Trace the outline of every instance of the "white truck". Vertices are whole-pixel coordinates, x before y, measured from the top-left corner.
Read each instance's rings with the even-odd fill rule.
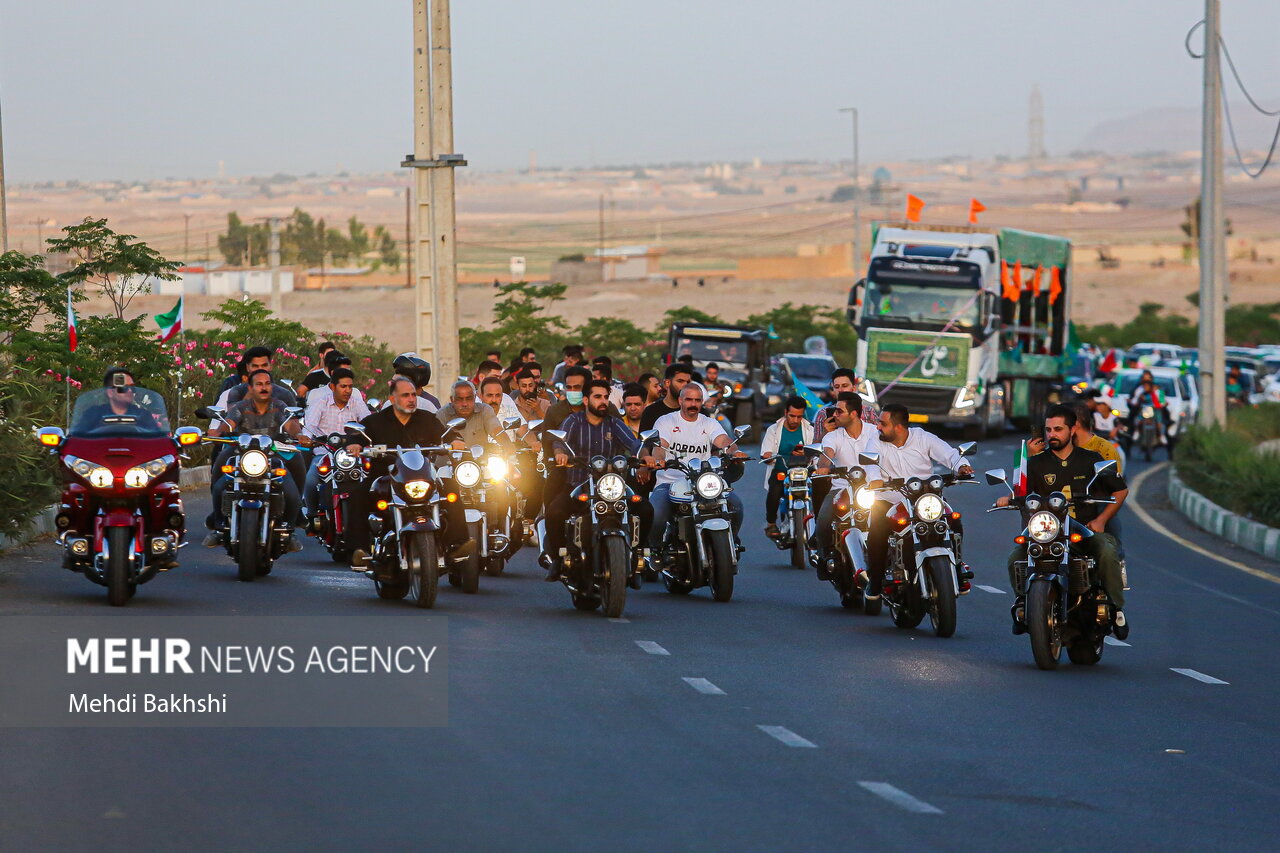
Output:
[[[866,275],[850,291],[848,316],[858,335],[856,370],[864,392],[879,404],[900,403],[909,408],[912,422],[964,428],[966,440],[1000,435],[1008,417],[1020,422],[1039,417],[1063,378],[1063,351],[1068,348],[1070,243],[1067,239],[1011,229],[982,231],[964,226],[873,226],[873,246]],[[1024,284],[1010,290],[1018,271]]]

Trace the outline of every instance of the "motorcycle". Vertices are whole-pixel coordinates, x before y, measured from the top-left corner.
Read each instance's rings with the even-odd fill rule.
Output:
[[[374,481],[371,491],[375,506],[369,517],[372,544],[366,576],[373,580],[377,596],[382,599],[399,600],[408,596],[419,608],[432,608],[437,596],[439,579],[447,551],[442,535],[444,528],[440,503],[458,497],[446,492],[430,457],[448,450],[447,446],[399,448],[374,445],[365,448],[359,455],[367,460],[392,454],[395,458],[387,474]],[[354,432],[363,432],[354,422],[347,427]]]
[[[627,483],[627,476],[639,463],[637,459],[619,455],[609,459],[599,455],[588,459],[573,457],[569,464],[588,471],[588,478],[571,493],[571,499],[586,504],[586,513],[570,515],[567,522],[561,581],[569,591],[575,608],[586,611],[600,608],[606,617],[619,618],[624,610],[628,585],[638,590],[645,561],[641,549],[635,544],[640,542],[640,518],[630,510],[643,499]],[[548,434],[564,441],[567,434],[552,429]]]
[[[138,586],[177,566],[177,550],[184,545],[185,518],[178,481],[180,449],[199,443],[201,431],[187,426],[170,435],[162,395],[139,386],[123,384],[124,374],[118,374],[118,384],[87,392],[78,398],[67,433],[55,426],[37,429],[36,440],[58,456],[64,470],[61,499],[55,521],[65,567],[106,588],[111,606],[123,606],[135,594]],[[124,415],[111,408],[110,397],[130,397]]]
[[[777,535],[771,538],[778,550],[790,551],[790,561],[793,568],[804,569],[811,563],[808,543],[813,533],[814,513],[811,497],[811,480],[821,475],[813,475],[809,467],[813,458],[822,453],[820,444],[806,447],[803,462],[788,460],[788,470],[772,474],[783,483],[783,501],[780,508]],[[777,459],[760,459],[761,464],[772,466]]]
[[[665,533],[660,561],[664,566],[661,575],[665,588],[672,594],[687,594],[697,587],[710,586],[715,601],[728,602],[732,597],[740,547],[734,536],[726,496],[730,489],[721,456],[707,460],[695,459],[686,464],[668,459],[665,468],[682,472],[686,477],[670,486],[669,499],[674,504],[672,518]],[[751,429],[745,425],[733,429],[738,438],[742,438]]]
[[[882,599],[865,600],[864,580],[868,565],[866,550],[869,527],[870,512],[876,500],[875,493],[866,487],[866,472],[861,466],[847,467],[832,467],[828,473],[814,476],[846,480],[847,484],[835,498],[834,532],[837,545],[834,558],[828,561],[827,570],[828,579],[839,595],[842,606],[848,609],[863,609],[867,615],[876,615],[881,611]],[[815,553],[809,557],[816,568],[819,555]],[[821,445],[811,445],[805,449],[812,448],[821,454]]]
[[[507,559],[515,553],[512,543],[512,516],[510,501],[500,526],[490,526],[489,504],[496,492],[506,493],[510,466],[498,452],[486,452],[485,446],[475,445],[468,449],[450,451],[452,465],[440,469],[442,478],[452,483],[456,498],[463,506],[470,539],[475,543],[475,547],[459,568],[449,573],[449,583],[470,594],[477,591],[481,572],[493,576],[501,575]]]
[[[1014,605],[1014,623],[1024,626],[1030,638],[1034,660],[1041,670],[1057,669],[1064,645],[1073,664],[1094,665],[1101,660],[1106,636],[1114,632],[1114,610],[1095,570],[1095,561],[1072,546],[1094,535],[1088,527],[1075,520],[1068,511],[1074,506],[1115,503],[1112,498],[1068,497],[1057,491],[1045,497],[1038,494],[1016,497],[1003,468],[986,472],[986,481],[992,485],[1002,484],[1010,489],[1010,505],[989,510],[1014,509],[1021,511],[1025,526],[1014,542],[1027,547],[1026,558],[1015,563],[1015,586],[1020,598]],[[1095,463],[1093,480],[1114,467],[1114,459]]]
[[[322,542],[335,563],[349,564],[353,547],[347,540],[349,517],[348,509],[351,491],[366,479],[371,466],[370,460],[350,453],[345,448],[348,439],[345,434],[336,433],[326,437],[314,453],[321,458],[316,468],[321,477],[320,502],[309,522],[308,531]]]
[[[943,499],[944,489],[962,483],[975,483],[971,478],[950,474],[934,474],[928,477],[894,478],[885,481],[887,488],[895,490],[906,499],[888,512],[891,526],[882,599],[897,627],[913,629],[928,615],[936,637],[950,637],[955,633],[957,621],[956,601],[961,593],[961,581],[971,579],[973,573],[962,566],[960,536],[955,524],[962,516]],[[859,462],[866,465],[879,463],[878,454],[860,454]],[[961,456],[971,456],[977,444],[968,442],[959,448]]]
[[[285,517],[285,503],[282,482],[291,475],[283,460],[283,455],[297,453],[301,449],[296,445],[264,435],[240,434],[224,436],[204,436],[202,441],[232,446],[237,451],[214,473],[231,479],[222,499],[222,516],[228,521],[223,543],[227,553],[237,564],[238,580],[249,582],[271,573],[274,562],[288,551],[295,519]],[[198,416],[216,419],[229,426],[225,418],[226,410],[218,407],[205,407],[197,411]],[[290,419],[302,419],[302,408],[291,407],[286,410]]]

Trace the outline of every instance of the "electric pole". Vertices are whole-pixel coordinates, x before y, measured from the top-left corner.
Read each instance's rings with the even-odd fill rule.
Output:
[[[0,253],[8,252],[8,235],[6,201],[3,148],[3,127],[2,112],[0,112]]]
[[[183,266],[190,266],[189,232],[189,224],[192,214],[188,213],[184,213],[184,239]]]
[[[272,216],[269,220],[270,237],[269,248],[269,260],[271,271],[271,311],[277,317],[282,316],[282,300],[280,288],[280,219]]]
[[[854,108],[843,108],[838,111],[851,113],[852,122],[853,164],[853,237],[851,265],[855,279],[859,278],[859,269],[861,254],[860,227],[860,188],[858,109]]]
[[[453,153],[452,69],[449,0],[414,0],[414,152],[400,165],[416,169],[416,240],[413,248],[416,279],[416,344],[419,355],[433,364],[436,389],[444,388],[459,374],[458,321],[456,269],[455,167],[467,165],[463,156]]]
[[[1200,367],[1200,395],[1199,423],[1205,426],[1225,423],[1226,412],[1224,339],[1225,335],[1226,269],[1224,224],[1221,96],[1219,0],[1205,0],[1203,68],[1202,175],[1199,239],[1200,287],[1199,361]]]

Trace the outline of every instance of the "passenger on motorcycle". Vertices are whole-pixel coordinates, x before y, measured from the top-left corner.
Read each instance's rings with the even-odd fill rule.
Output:
[[[1161,445],[1166,444],[1166,434],[1169,426],[1164,394],[1157,386],[1150,371],[1144,371],[1139,384],[1129,396],[1129,407],[1128,424],[1131,437],[1137,434],[1136,425],[1144,405],[1149,404],[1153,407],[1159,428],[1158,437]]]
[[[814,428],[803,418],[807,405],[803,399],[793,395],[785,403],[783,417],[766,429],[760,445],[761,461],[773,459],[773,464],[766,468],[766,535],[772,539],[780,534],[777,525],[778,511],[786,485],[783,477],[790,465],[805,463],[804,446],[813,442]]]
[[[343,433],[347,422],[360,421],[369,416],[370,412],[363,400],[354,395],[354,373],[346,367],[335,368],[329,379],[328,388],[330,393],[322,402],[308,407],[299,441],[303,446],[311,446],[334,433]],[[313,516],[319,505],[321,477],[318,468],[326,457],[320,453],[316,453],[307,472],[303,497],[308,517]]]
[[[1092,419],[1094,432],[1110,442],[1118,441],[1119,431],[1119,423],[1110,399],[1100,396],[1094,399]]]
[[[646,372],[641,374],[635,382],[645,390],[644,405],[647,406],[662,398],[664,391],[662,382],[655,374]]]
[[[330,341],[324,341],[317,346],[317,365],[296,387],[295,392],[300,399],[305,399],[308,392],[328,384],[332,378],[325,362],[325,358],[328,352],[336,351],[335,345]]]
[[[829,399],[834,403],[842,393],[855,393],[855,372],[848,368],[839,368],[834,371],[830,381],[830,394]],[[835,422],[829,420],[829,413],[832,407],[828,406],[818,410],[814,416],[815,440],[821,441],[829,431],[837,429]]]
[[[821,440],[825,454],[816,461],[819,474],[829,471],[833,464],[837,467],[865,467],[868,482],[880,480],[880,470],[876,465],[860,466],[859,454],[881,452],[880,436],[876,429],[862,420],[863,401],[859,395],[851,391],[843,391],[836,396],[833,414],[826,419],[832,428]],[[842,490],[848,487],[848,481],[842,478],[829,482],[815,521],[815,531],[820,553],[817,572],[822,579],[828,579],[828,563],[835,545],[833,528],[836,501]],[[872,510],[872,535],[875,535],[874,519],[880,508],[880,501]]]
[[[363,419],[361,423],[368,440],[357,434],[347,446],[348,452],[359,453],[367,444],[384,445],[390,448],[440,446],[446,429],[435,415],[418,409],[418,390],[413,380],[398,376],[390,380],[388,387],[391,405]],[[368,517],[372,503],[371,493],[394,461],[394,457],[380,456],[371,461],[370,476],[353,488],[350,495],[348,532],[355,549],[352,555],[352,568],[362,568],[367,565],[370,536]],[[460,546],[468,541],[464,510],[460,502],[442,502],[446,522],[446,540],[456,556]],[[462,440],[453,440],[450,445],[455,449],[465,449]]]
[[[938,437],[920,428],[910,427],[909,409],[900,404],[888,404],[882,408],[879,430],[880,444],[879,472],[886,479],[928,478],[933,472],[936,463],[961,476],[972,476],[972,469],[957,450]],[[891,525],[889,514],[896,504],[905,500],[899,493],[881,490],[870,516],[870,525],[867,548],[869,582],[867,598],[875,599],[882,591]],[[963,539],[963,530],[957,523],[956,532],[958,538]],[[959,585],[963,592],[970,588],[966,579]],[[872,482],[869,487],[878,489],[884,484]]]
[[[216,420],[207,433],[216,437],[226,432],[277,437],[283,432],[291,436],[298,435],[303,425],[288,416],[285,404],[273,396],[273,377],[269,370],[259,369],[248,375],[250,396],[229,408],[225,416],[228,426]],[[300,485],[306,477],[300,454],[295,453],[290,457],[282,457],[291,475],[281,480],[284,502],[284,518],[292,528],[299,517],[300,503]],[[210,484],[213,506],[207,524],[212,531],[203,543],[208,547],[217,547],[223,544],[222,529],[226,523],[222,508],[222,499],[229,482],[226,476],[213,476]],[[224,445],[218,455],[213,469],[216,474],[239,449],[233,445]],[[291,535],[290,551],[300,550],[301,545]]]
[[[392,366],[395,375],[407,378],[416,386],[419,402],[416,409],[429,413],[437,412],[440,408],[440,401],[428,391],[431,379],[432,369],[430,364],[413,352],[406,352],[398,356],[394,361]]]
[[[641,431],[641,424],[645,403],[646,392],[643,387],[638,384],[633,383],[625,386],[622,392],[622,421],[636,438]]]
[[[1073,518],[1088,528],[1094,535],[1084,538],[1074,546],[1094,559],[1102,584],[1116,611],[1114,617],[1117,638],[1123,640],[1129,633],[1123,610],[1124,600],[1123,579],[1115,537],[1107,531],[1107,526],[1127,498],[1128,489],[1123,478],[1113,472],[1098,477],[1091,490],[1085,491],[1094,477],[1094,465],[1103,460],[1099,454],[1075,446],[1072,436],[1077,420],[1075,412],[1066,406],[1053,406],[1046,414],[1044,431],[1049,451],[1029,457],[1027,465],[1027,492],[1044,496],[1060,491],[1068,499],[1084,496],[1112,498],[1116,503],[1103,505],[1084,504],[1072,507],[1070,511]],[[1026,557],[1026,545],[1016,546],[1007,560],[1011,587],[1016,584],[1015,563]],[[1014,587],[1014,593],[1019,596],[1014,611],[1022,604],[1021,591]],[[996,501],[997,506],[1009,505],[1008,495]],[[1015,623],[1014,632],[1021,633],[1026,628]]]
[[[699,384],[689,383],[682,388],[679,399],[680,410],[659,417],[653,427],[659,434],[659,446],[646,451],[646,463],[653,468],[661,468],[668,455],[684,463],[694,459],[710,460],[713,450],[731,450],[734,459],[744,459],[747,455],[738,449],[736,443],[715,420],[703,414],[704,390]],[[653,516],[648,540],[650,548],[657,552],[665,539],[667,523],[671,516],[670,487],[685,475],[675,470],[659,470],[650,500]],[[741,541],[739,535],[743,517],[743,504],[736,494],[730,491],[724,496],[730,510],[734,541]]]
[[[595,356],[592,362],[592,368],[593,379],[602,380],[608,383],[610,387],[609,402],[618,411],[622,411],[622,396],[623,384],[613,378],[613,372],[612,359],[606,355]]]
[[[607,459],[617,455],[634,456],[640,445],[639,439],[618,419],[609,415],[609,382],[602,380],[591,380],[585,384],[585,401],[583,410],[570,415],[559,428],[567,434],[564,441],[554,440],[555,465],[562,468],[569,465],[571,455],[586,459],[602,455]],[[571,500],[571,493],[587,479],[589,473],[579,467],[566,468],[565,487],[548,502],[545,513],[545,534],[540,562],[547,570],[545,581],[557,581],[563,569],[558,554],[565,542],[565,525],[571,514],[582,514],[588,508],[585,502]],[[646,529],[651,513],[646,503],[635,506],[641,520],[642,529]]]
[[[479,387],[481,401],[491,408],[500,421],[513,418],[521,421],[525,420],[514,402],[503,390],[502,380],[495,373],[480,380]]]
[[[681,391],[692,379],[693,369],[689,364],[677,362],[668,366],[665,371],[665,395],[657,401],[647,405],[641,419],[641,431],[644,432],[652,429],[659,418],[667,414],[680,411],[681,407],[679,400]]]

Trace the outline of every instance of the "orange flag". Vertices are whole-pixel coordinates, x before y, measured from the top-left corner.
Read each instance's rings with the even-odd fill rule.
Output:
[[[1049,294],[1049,304],[1052,305],[1057,301],[1063,291],[1061,280],[1061,269],[1057,266],[1051,267]]]
[[[1001,281],[1003,298],[1016,302],[1019,297],[1019,292],[1017,287],[1011,282],[1009,268],[1007,262],[1002,260],[1001,263]]]
[[[975,198],[971,198],[969,212],[968,222],[974,225],[978,224],[978,214],[986,211],[987,207]]]
[[[1040,294],[1041,286],[1040,281],[1043,267],[1037,266],[1030,280],[1030,289],[1033,293],[1033,297],[1037,298]]]
[[[1020,260],[1015,262],[1012,273],[1013,278],[1012,281],[1013,287],[1019,292],[1019,299],[1024,286],[1021,263]]]
[[[906,198],[906,220],[909,222],[919,222],[921,212],[925,206],[925,202],[914,195],[909,193]]]

